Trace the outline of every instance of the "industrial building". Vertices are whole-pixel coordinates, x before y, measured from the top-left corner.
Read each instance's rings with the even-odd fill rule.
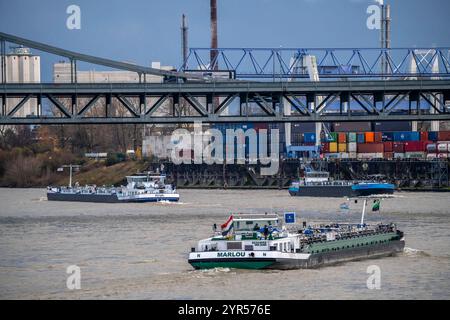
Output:
[[[137,73],[129,71],[103,71],[91,70],[83,71],[77,70],[76,75],[77,82],[84,83],[139,83],[139,76]],[[70,83],[72,74],[71,71],[71,63],[62,61],[54,64],[53,67],[53,82],[58,83]],[[146,75],[146,81],[150,83],[162,83],[164,79],[160,76],[150,75]],[[170,71],[175,69],[173,66],[161,66],[161,62],[152,62],[151,66],[152,68]]]
[[[10,53],[5,55],[6,71],[6,81],[9,83],[41,83],[41,65],[40,56],[32,54],[31,50],[22,46],[18,47],[13,47]],[[21,117],[25,117],[31,115],[35,115],[39,112],[36,107],[37,103],[35,98],[32,98],[24,104],[22,108],[16,112],[16,116]],[[19,103],[21,99],[17,98],[7,98],[7,108],[9,110]],[[3,75],[0,69],[0,79],[3,79]]]

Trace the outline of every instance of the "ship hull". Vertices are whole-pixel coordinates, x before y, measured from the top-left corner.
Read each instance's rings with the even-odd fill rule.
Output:
[[[298,188],[289,188],[289,192],[291,196],[317,197],[349,197],[353,195],[352,186],[348,185],[349,186],[301,186]]]
[[[385,183],[369,183],[367,184],[357,184],[352,187],[352,190],[355,196],[368,196],[372,195],[389,194],[393,194],[394,192],[395,186],[391,184]]]
[[[189,263],[196,269],[226,268],[249,269],[279,269],[279,270],[316,268],[350,261],[375,258],[394,255],[398,253],[403,252],[405,244],[404,240],[393,240],[389,242],[373,245],[347,249],[343,250],[312,254],[298,253],[286,253],[269,251],[263,252],[248,252],[242,253],[240,257],[218,257],[220,253],[208,253],[202,257],[202,254],[195,253],[191,253],[189,259]]]
[[[50,193],[50,192],[46,194],[49,201],[58,201],[81,202],[106,203],[115,203],[138,202],[152,202],[165,201],[176,202],[180,199],[178,195],[147,195],[128,197],[119,198],[116,194],[83,194],[61,193]]]

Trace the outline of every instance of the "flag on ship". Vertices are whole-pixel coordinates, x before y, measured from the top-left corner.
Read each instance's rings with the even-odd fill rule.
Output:
[[[382,202],[378,199],[379,200],[375,200],[372,208],[372,211],[379,211],[380,209],[380,202]]]
[[[226,236],[232,232],[233,226],[233,215],[231,215],[225,223],[221,225],[222,233],[223,236]]]

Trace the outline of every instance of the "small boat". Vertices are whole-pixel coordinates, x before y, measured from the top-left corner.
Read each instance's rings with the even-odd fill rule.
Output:
[[[114,203],[133,202],[150,202],[169,201],[171,202],[179,200],[179,195],[176,190],[172,185],[164,183],[165,179],[165,175],[151,175],[148,173],[129,176],[126,177],[127,181],[127,186],[115,187],[79,186],[78,185],[65,187],[47,187],[47,199],[50,201],[64,201],[87,202]]]
[[[213,236],[199,241],[189,254],[188,262],[196,269],[225,268],[252,269],[287,269],[314,268],[341,262],[392,255],[403,251],[405,244],[403,231],[398,230],[395,224],[384,224],[368,225],[364,223],[364,214],[368,199],[364,199],[364,207],[360,224],[335,223],[316,225],[308,225],[304,221],[302,227],[289,230],[277,214],[240,214],[232,215],[222,227],[222,232],[215,232]]]

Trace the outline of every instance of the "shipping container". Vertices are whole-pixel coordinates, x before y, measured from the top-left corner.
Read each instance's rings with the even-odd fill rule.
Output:
[[[358,153],[357,155],[357,159],[382,159],[383,157],[383,152],[379,153]]]
[[[326,134],[321,135],[321,141],[324,142],[337,142],[337,134],[335,133],[331,133],[327,135],[324,135]]]
[[[409,141],[404,143],[404,147],[405,153],[410,152],[423,152],[424,150],[424,141]]]
[[[423,141],[427,141],[428,139],[428,132],[424,131],[421,131],[420,134],[420,140]]]
[[[357,159],[357,152],[349,152],[349,158],[352,159]]]
[[[357,149],[359,154],[360,153],[383,153],[384,151],[384,147],[382,143],[376,144],[378,143],[366,143],[364,144],[358,144]]]
[[[440,131],[438,134],[438,140],[441,141],[450,141],[450,131]]]
[[[387,153],[392,153],[393,151],[393,142],[390,142],[388,141],[383,143],[384,147],[384,152]]]
[[[347,152],[347,144],[345,143],[339,143],[338,146],[338,152]]]
[[[337,142],[337,133],[333,132],[330,133],[332,140],[332,142]]]
[[[352,143],[357,142],[357,137],[356,133],[352,132],[350,133],[348,133],[348,142]]]
[[[371,131],[371,123],[369,122],[335,122],[333,128],[334,128],[334,132],[364,132]]]
[[[437,149],[439,153],[448,153],[448,151],[449,145],[446,143],[438,143],[437,145]]]
[[[438,132],[434,131],[430,131],[429,133],[428,131],[428,140],[430,140],[434,142],[438,141]]]
[[[404,143],[400,142],[394,142],[393,145],[393,152],[396,153],[404,153]]]
[[[394,153],[392,152],[385,152],[384,155],[384,159],[393,159],[394,157]]]
[[[448,154],[446,153],[440,153],[436,156],[438,156],[438,158],[448,158]]]
[[[393,132],[382,132],[382,141],[393,141]]]
[[[306,143],[315,143],[316,141],[316,134],[314,133],[308,132],[310,133],[304,133],[303,136],[303,142]]]
[[[425,152],[405,152],[405,158],[412,159],[421,159],[425,158]]]
[[[315,132],[315,123],[292,123],[291,126],[291,133],[299,133],[301,134],[309,132]]]
[[[348,152],[357,152],[357,143],[355,142],[352,142],[348,143]]]
[[[365,143],[374,143],[375,141],[374,136],[374,132],[366,132],[365,135]]]
[[[393,136],[393,140],[398,142],[401,141],[405,142],[406,141],[420,141],[420,133],[418,132],[394,132]]]
[[[363,133],[358,133],[357,136],[357,143],[365,143],[365,134]]]
[[[338,142],[341,143],[346,143],[347,141],[347,134],[345,133],[338,133]]]
[[[380,132],[375,132],[374,135],[374,142],[377,143],[381,143],[382,141],[382,133]]]
[[[428,153],[427,155],[427,159],[436,159],[437,158],[437,154],[435,153]]]
[[[329,143],[329,149],[330,153],[337,153],[338,151],[338,146],[337,142],[333,142]]]
[[[436,153],[437,151],[437,144],[433,143],[430,143],[426,145],[426,151],[432,153]]]
[[[394,154],[394,158],[396,159],[400,159],[405,158],[405,154],[403,153],[399,153],[395,152]]]
[[[340,158],[343,159],[348,159],[350,158],[349,153],[344,152],[340,152]]]
[[[409,121],[382,121],[380,122],[376,122],[375,121],[373,130],[375,131],[382,132],[387,131],[385,132],[402,131],[411,131],[412,129],[412,123]]]
[[[329,143],[325,142],[321,144],[321,147],[322,153],[329,153],[330,151]]]
[[[340,158],[340,154],[338,153],[328,153],[324,154],[324,156],[325,158],[336,159]]]

